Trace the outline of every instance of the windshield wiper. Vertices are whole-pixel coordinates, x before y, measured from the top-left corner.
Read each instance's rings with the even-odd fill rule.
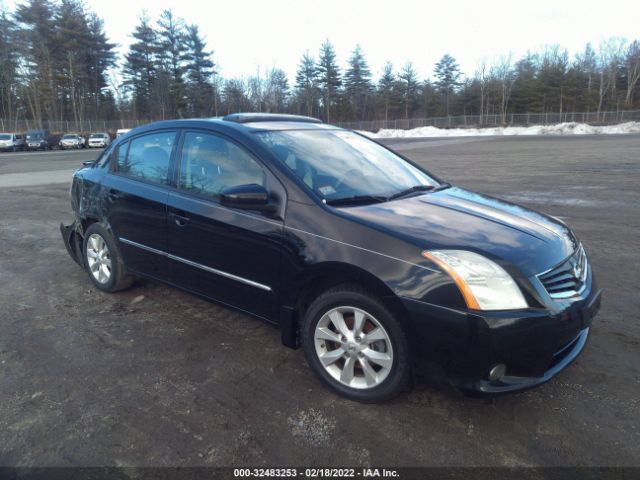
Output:
[[[430,191],[434,189],[434,185],[417,185],[398,192],[388,197],[389,200],[393,200],[399,198],[418,192]]]
[[[418,192],[437,191],[442,190],[451,186],[451,185],[447,183],[443,183],[437,186],[429,185],[417,185],[401,191],[394,194],[388,197],[388,200],[392,200],[410,195]]]
[[[361,204],[379,203],[387,201],[389,198],[381,195],[357,195],[353,196],[333,199],[325,200],[325,203],[331,206],[356,205]]]

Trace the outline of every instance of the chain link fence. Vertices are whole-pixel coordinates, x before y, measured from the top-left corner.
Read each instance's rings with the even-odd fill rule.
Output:
[[[609,125],[632,121],[640,121],[640,109],[630,111],[592,112],[533,113],[513,114],[469,115],[423,118],[384,120],[349,122],[338,122],[337,125],[349,129],[376,132],[382,129],[400,129],[407,130],[420,127],[430,126],[443,129],[450,128],[466,128],[516,126],[547,125],[569,122],[574,122],[595,125]]]
[[[547,125],[568,122],[575,122],[596,125],[607,125],[633,121],[640,121],[640,109],[629,111],[583,112],[542,113],[474,115],[469,115],[423,118],[343,122],[335,123],[343,128],[376,132],[381,129],[411,129],[420,127],[431,126],[438,128],[465,128],[513,126]],[[92,120],[70,121],[53,121],[47,120],[40,122],[24,119],[0,119],[0,132],[10,132],[21,133],[31,130],[40,129],[47,130],[52,133],[77,133],[106,132],[113,134],[119,129],[132,128],[148,123],[152,120],[133,119],[129,120]]]

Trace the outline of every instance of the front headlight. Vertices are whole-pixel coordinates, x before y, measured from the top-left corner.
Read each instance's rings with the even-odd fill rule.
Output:
[[[468,308],[479,310],[502,310],[528,308],[527,303],[513,278],[500,266],[486,257],[472,252],[461,250],[433,250],[421,252],[423,256],[440,266],[444,271],[450,275],[462,293]]]

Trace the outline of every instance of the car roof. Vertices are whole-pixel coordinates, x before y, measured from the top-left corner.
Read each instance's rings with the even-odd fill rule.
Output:
[[[164,128],[190,127],[194,128],[210,126],[214,125],[244,133],[280,130],[340,130],[342,128],[323,123],[319,120],[311,117],[304,117],[295,115],[242,113],[229,115],[222,117],[164,120],[151,123],[132,129],[133,131],[141,133],[146,131]]]

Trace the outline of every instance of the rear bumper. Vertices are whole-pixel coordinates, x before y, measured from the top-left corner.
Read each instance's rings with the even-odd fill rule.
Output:
[[[83,266],[81,251],[82,253],[82,238],[76,227],[75,221],[73,224],[65,226],[62,222],[59,226],[63,241],[68,252],[72,259],[81,266]]]
[[[525,390],[547,382],[574,361],[582,352],[589,337],[591,324],[600,307],[602,291],[595,288],[586,297],[577,301],[558,313],[553,313],[540,309],[503,312],[469,312],[440,307],[409,299],[402,300],[410,315],[412,327],[415,333],[412,347],[417,361],[416,366],[419,374],[423,369],[436,370],[445,376],[447,381],[464,392],[473,395],[494,395]],[[493,367],[500,364],[506,365],[506,374],[499,379],[489,380],[489,373]]]

